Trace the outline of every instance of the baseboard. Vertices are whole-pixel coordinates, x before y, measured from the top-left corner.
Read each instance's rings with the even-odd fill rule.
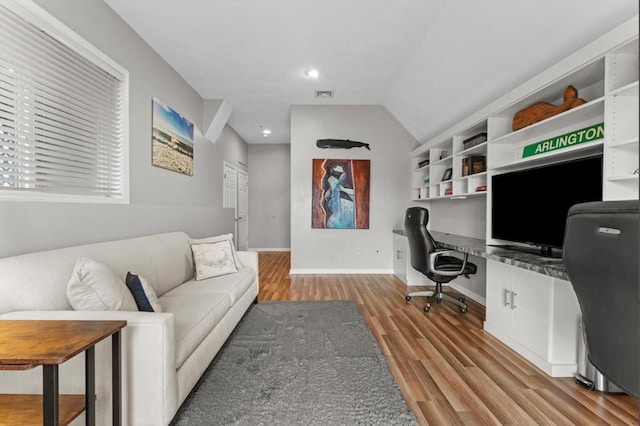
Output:
[[[539,356],[515,341],[505,334],[489,324],[485,320],[484,325],[484,330],[495,337],[503,343],[511,348],[521,356],[552,377],[575,377],[578,368],[577,364],[554,364],[544,359]]]
[[[423,275],[419,275],[421,276],[413,277],[407,277],[405,282],[407,286],[426,286],[433,285],[434,283]]]
[[[486,298],[479,295],[473,292],[467,288],[454,282],[450,282],[448,285],[453,289],[467,297],[484,306],[486,306]]]
[[[252,251],[260,252],[263,251],[280,252],[287,251],[291,251],[291,248],[250,248],[247,250]]]
[[[393,274],[393,269],[290,269],[289,275],[318,274]]]

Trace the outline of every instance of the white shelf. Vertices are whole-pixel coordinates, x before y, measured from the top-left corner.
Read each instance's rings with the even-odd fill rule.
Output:
[[[638,91],[639,83],[640,82],[636,81],[627,85],[615,90],[612,90],[609,94],[609,95],[614,96],[633,96],[637,97],[638,95]]]
[[[460,157],[479,154],[485,155],[487,151],[488,142],[486,141],[470,148],[463,150],[456,154],[458,156],[462,156]]]
[[[637,148],[638,143],[639,141],[639,137],[635,136],[637,137],[632,137],[627,139],[614,142],[611,143],[607,146],[610,148],[625,148],[623,147],[632,148]]]
[[[599,119],[604,119],[604,96],[595,100],[564,112],[549,118],[490,141],[492,145],[502,144],[503,145],[510,144],[520,140],[529,140],[533,136],[544,133],[547,134],[556,130],[565,128],[572,126],[576,123],[593,122],[594,125]]]
[[[525,165],[532,167],[543,164],[561,161],[596,154],[602,153],[603,143],[602,139],[591,142],[583,143],[572,147],[554,151],[547,152],[547,153],[529,157],[521,158],[522,146],[513,152],[514,160],[501,164],[494,164],[489,167],[493,170],[501,170],[521,168]]]
[[[631,174],[629,175],[625,175],[611,176],[607,177],[607,180],[612,181],[629,181],[638,180],[638,174]]]
[[[485,172],[476,173],[460,177],[455,179],[456,180],[466,180],[471,178],[475,178],[488,175],[487,174],[486,170]]]
[[[438,166],[446,165],[450,165],[452,162],[453,157],[451,156],[450,156],[445,157],[445,158],[437,160],[430,164],[431,167]]]
[[[453,195],[441,196],[431,197],[424,200],[435,200],[433,201],[440,200],[463,200],[469,198],[469,197],[484,196],[486,195],[486,191],[481,191],[483,192],[477,192],[465,193]]]

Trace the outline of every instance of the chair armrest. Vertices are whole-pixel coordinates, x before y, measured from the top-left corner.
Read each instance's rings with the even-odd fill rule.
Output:
[[[237,251],[238,258],[243,266],[251,267],[255,269],[256,273],[258,272],[258,253],[254,251]]]
[[[255,281],[259,286],[259,268],[258,253],[255,251],[237,251],[238,258],[244,267],[250,267],[254,269],[256,274]]]
[[[429,270],[440,275],[447,276],[456,276],[462,274],[466,266],[467,262],[468,254],[460,251],[454,250],[439,250],[429,254]],[[462,265],[459,271],[444,271],[436,270],[435,265],[436,261],[439,256],[446,255],[454,256],[457,255],[463,255],[462,261]]]

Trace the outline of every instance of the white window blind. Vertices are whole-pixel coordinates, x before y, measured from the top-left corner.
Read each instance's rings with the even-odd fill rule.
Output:
[[[127,151],[125,118],[127,98],[126,78],[112,71],[112,65],[101,67],[93,56],[90,60],[83,54],[87,46],[86,42],[78,49],[13,11],[0,4],[0,198],[29,199],[32,194],[38,199],[69,200],[128,201]]]

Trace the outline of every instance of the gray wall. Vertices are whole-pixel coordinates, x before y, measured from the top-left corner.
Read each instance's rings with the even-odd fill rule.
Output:
[[[446,199],[428,202],[425,204],[415,204],[426,207],[430,210],[429,229],[434,230],[471,237],[484,239],[486,234],[486,196],[472,196],[465,199],[460,199],[450,200]]]
[[[393,229],[401,226],[408,203],[410,180],[409,153],[418,143],[383,106],[293,106],[291,116],[291,268],[293,272],[376,272],[393,273]],[[311,229],[311,167],[313,158],[371,159],[370,210],[370,229],[362,230]],[[316,148],[316,141],[320,138],[339,138],[371,143],[371,152],[361,147],[348,150]],[[358,248],[361,254],[355,254]]]
[[[130,160],[130,205],[60,203],[0,202],[0,257],[33,251],[104,240],[117,239],[165,231],[182,230],[195,237],[234,231],[233,211],[222,208],[222,167],[224,159],[233,164],[248,164],[248,145],[227,126],[215,144],[202,138],[203,99],[119,17],[101,0],[37,0],[38,4],[130,72]],[[153,97],[157,97],[193,122],[197,126],[194,150],[194,176],[189,176],[151,166],[151,103]]]
[[[267,250],[290,249],[291,245],[290,231],[291,227],[290,215],[291,209],[291,157],[289,144],[251,144],[249,148],[249,161],[251,168],[249,179],[249,248],[257,250]]]

